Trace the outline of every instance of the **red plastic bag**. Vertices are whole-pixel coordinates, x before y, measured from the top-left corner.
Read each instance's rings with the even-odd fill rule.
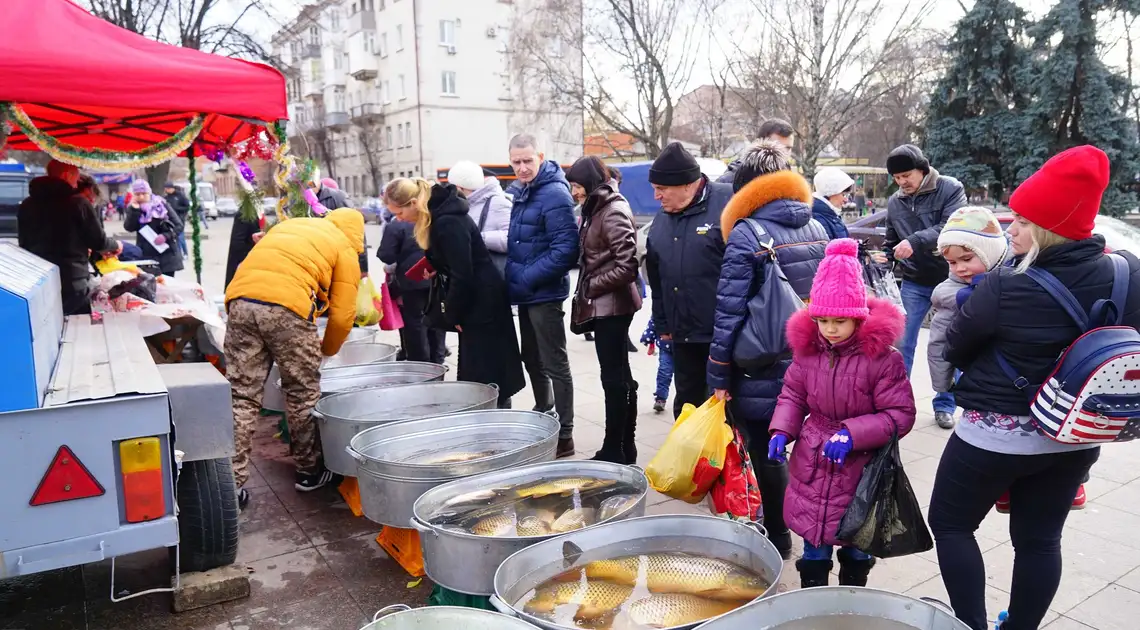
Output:
[[[382,316],[379,323],[382,330],[398,330],[403,328],[404,324],[401,313],[391,296],[387,282],[381,284],[381,293],[379,306]]]
[[[759,521],[761,509],[761,496],[755,474],[743,439],[737,429],[733,427],[733,441],[726,450],[724,466],[716,482],[709,491],[710,510],[716,515],[732,520]]]

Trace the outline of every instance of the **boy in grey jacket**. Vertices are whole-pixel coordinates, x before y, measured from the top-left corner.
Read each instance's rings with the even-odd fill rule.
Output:
[[[939,393],[950,391],[955,381],[954,367],[943,358],[947,329],[958,311],[957,295],[961,290],[969,287],[987,273],[1005,262],[1010,254],[1008,239],[996,217],[986,208],[966,205],[953,213],[940,233],[937,243],[938,251],[949,264],[950,276],[934,288],[931,299],[934,314],[930,324],[929,343],[927,355],[933,390]],[[946,422],[938,422],[942,428],[953,428],[953,416]]]

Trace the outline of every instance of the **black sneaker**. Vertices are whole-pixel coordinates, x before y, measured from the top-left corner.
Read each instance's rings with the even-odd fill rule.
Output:
[[[308,492],[316,490],[326,486],[339,484],[343,477],[326,469],[318,473],[312,474],[308,474],[297,472],[295,476],[296,481],[295,485],[295,489],[301,492]]]
[[[243,488],[238,490],[237,494],[237,498],[238,502],[239,512],[243,512],[249,503],[250,495],[246,489]]]
[[[656,399],[654,403],[653,408],[656,413],[662,413],[665,409],[666,401],[661,399]]]

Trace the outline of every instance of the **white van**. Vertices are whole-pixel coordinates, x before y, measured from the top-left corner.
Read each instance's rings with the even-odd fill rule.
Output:
[[[212,183],[206,182],[198,182],[197,187],[198,197],[200,206],[203,210],[205,216],[210,219],[217,219],[219,216],[216,193]],[[175,184],[189,199],[190,195],[190,189],[189,182],[179,182]]]

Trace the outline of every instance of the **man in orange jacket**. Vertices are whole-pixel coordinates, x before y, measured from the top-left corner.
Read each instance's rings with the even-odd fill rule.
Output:
[[[357,256],[364,251],[364,219],[358,209],[333,210],[323,218],[296,218],[276,225],[260,239],[236,271],[226,291],[225,299],[229,317],[225,345],[228,378],[232,389],[235,435],[234,476],[239,489],[247,480],[252,433],[260,412],[265,382],[273,362],[278,366],[285,400],[291,451],[297,468],[295,488],[304,493],[338,481],[338,476],[323,468],[319,437],[311,413],[320,397],[320,368],[322,357],[336,355],[355,322],[356,299],[361,272]],[[327,313],[328,324],[323,341],[318,339],[315,319]],[[249,494],[243,488],[239,492],[239,505],[244,508]]]

